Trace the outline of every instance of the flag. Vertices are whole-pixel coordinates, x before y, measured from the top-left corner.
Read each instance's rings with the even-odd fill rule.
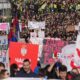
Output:
[[[31,62],[31,69],[34,70],[34,69],[37,65],[38,51],[38,45],[30,44],[23,43],[15,42],[10,42],[9,50],[10,60],[10,64],[16,63],[20,69],[22,66],[22,62],[23,64],[24,59],[29,59]]]

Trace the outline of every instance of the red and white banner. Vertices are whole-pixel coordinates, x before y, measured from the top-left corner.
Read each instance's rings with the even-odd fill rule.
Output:
[[[31,60],[31,67],[33,71],[34,69],[35,68],[37,64],[38,52],[38,45],[30,44],[23,43],[15,42],[11,42],[9,48],[10,62],[10,64],[16,63],[19,67],[22,67],[22,62],[23,64],[24,59],[28,59]]]

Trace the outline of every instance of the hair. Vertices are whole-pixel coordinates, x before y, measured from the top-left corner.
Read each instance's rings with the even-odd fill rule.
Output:
[[[77,70],[79,69],[76,67],[71,69],[74,70],[74,69]]]
[[[62,63],[61,62],[57,62],[54,64],[54,68],[61,67],[62,65]]]
[[[59,68],[59,72],[61,72],[62,70],[62,72],[66,71],[67,73],[67,67],[65,65],[61,65]]]
[[[39,61],[37,62],[37,66],[41,67],[41,65]]]
[[[4,67],[5,69],[5,67],[4,63],[0,62],[0,67]]]
[[[15,77],[15,73],[16,71],[14,70],[18,69],[17,63],[16,65],[15,63],[10,66],[10,71],[11,75],[9,76],[14,77]]]
[[[22,62],[27,62],[31,63],[29,59],[26,59]]]
[[[14,70],[17,69],[18,69],[18,65],[14,63],[14,64],[11,65],[10,68],[13,72]]]
[[[27,34],[25,37],[25,42],[28,43],[28,41],[29,43],[28,38],[30,39],[30,34]]]

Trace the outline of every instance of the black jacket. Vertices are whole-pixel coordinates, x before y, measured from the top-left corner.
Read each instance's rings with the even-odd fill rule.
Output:
[[[27,73],[23,70],[25,69],[21,69],[16,75],[16,77],[38,77],[36,74],[31,71],[29,72],[31,73]]]

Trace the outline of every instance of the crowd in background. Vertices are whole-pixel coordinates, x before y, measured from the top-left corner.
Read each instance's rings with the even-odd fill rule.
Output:
[[[75,41],[77,36],[78,32],[76,29],[75,31],[75,27],[79,25],[78,24],[80,21],[80,1],[78,0],[23,0],[25,1],[19,0],[15,0],[11,2],[12,6],[11,10],[12,14],[11,12],[12,16],[12,20],[16,18],[15,17],[19,20],[18,21],[22,23],[22,28],[24,28],[26,26],[28,26],[28,22],[29,20],[32,21],[45,21],[46,23],[46,29],[44,30],[45,32],[45,37],[52,37],[56,38],[56,37],[60,38],[64,40],[73,41]],[[30,30],[28,29],[27,29],[28,31]],[[26,29],[22,29],[24,30]]]

